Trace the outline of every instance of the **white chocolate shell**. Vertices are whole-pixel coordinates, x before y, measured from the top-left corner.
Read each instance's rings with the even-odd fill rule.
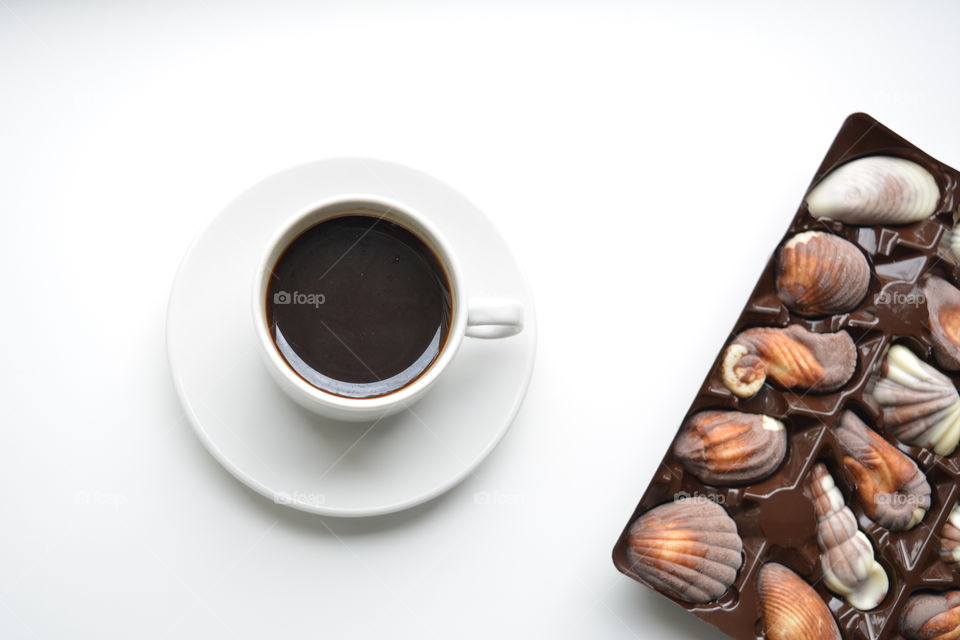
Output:
[[[787,447],[787,437],[783,423],[769,416],[735,411],[710,410],[700,412],[690,417],[684,424],[673,446],[673,452],[684,468],[706,484],[725,486],[748,483],[764,478],[773,472],[783,461]]]
[[[957,262],[960,262],[960,224],[957,224],[948,235],[947,244],[951,253]]]
[[[895,345],[890,348],[883,365],[880,378],[873,387],[870,393],[881,409],[884,426],[894,434],[898,440],[907,444],[928,448],[941,455],[949,455],[955,450],[960,439],[960,396],[953,384],[945,375],[921,360],[909,349],[901,345]]]
[[[782,565],[775,563],[768,563],[761,568],[758,579],[758,590],[761,602],[761,612],[764,636],[768,640],[841,640],[839,629],[829,609],[813,588],[794,572]]]
[[[787,307],[796,313],[808,316],[830,315],[852,311],[866,296],[870,281],[870,267],[864,254],[853,244],[838,236],[818,231],[806,231],[793,236],[783,246],[778,254],[776,284],[778,295]]]
[[[834,392],[848,382],[855,372],[857,360],[856,348],[852,339],[845,331],[825,334],[814,333],[795,323],[785,328],[751,328],[740,333],[726,349],[721,362],[720,373],[724,384],[733,394],[743,398],[752,397],[761,389],[768,376],[787,389],[803,389],[815,392]]]
[[[855,516],[845,504],[843,496],[836,486],[833,478],[822,463],[817,463],[812,469],[809,486],[817,518],[817,538],[821,553],[821,565],[826,586],[832,591],[845,598],[850,605],[865,612],[874,608],[885,598],[889,585],[888,577],[882,566],[876,561],[872,544],[865,534],[859,530]]]
[[[960,505],[956,505],[952,510],[940,533],[940,545],[939,554],[941,561],[947,564],[954,565],[960,564]]]
[[[855,225],[889,224],[896,225],[912,223],[929,217],[935,213],[940,195],[936,180],[928,171],[915,162],[901,158],[880,155],[861,158],[848,162],[833,170],[810,191],[806,199],[810,214],[818,218],[828,218]]]
[[[866,514],[882,527],[895,532],[905,531],[913,528],[922,520],[931,504],[931,489],[924,475],[917,466],[915,462],[891,445],[850,411],[845,411],[840,418],[840,423],[835,432],[844,454],[843,463],[855,483],[857,492]]]
[[[658,506],[640,516],[630,528],[627,541],[627,556],[633,571],[646,583],[661,592],[686,602],[702,604],[718,600],[732,585],[742,564],[742,542],[734,521],[721,506],[704,498],[689,498]]]

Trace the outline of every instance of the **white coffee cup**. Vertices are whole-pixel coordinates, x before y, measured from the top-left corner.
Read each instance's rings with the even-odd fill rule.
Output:
[[[260,350],[270,374],[283,391],[304,408],[329,418],[346,421],[369,421],[401,411],[421,398],[440,376],[455,356],[464,336],[487,339],[508,337],[519,333],[523,326],[523,307],[518,301],[504,298],[469,298],[456,255],[441,233],[422,215],[407,206],[388,198],[364,194],[346,194],[319,202],[295,214],[277,233],[269,243],[256,271],[252,295],[254,324]],[[267,294],[270,276],[279,258],[292,241],[305,231],[324,221],[357,212],[378,217],[401,226],[415,235],[434,252],[447,275],[451,290],[452,312],[448,335],[442,349],[428,369],[410,383],[385,395],[363,398],[347,397],[328,392],[309,383],[290,366],[281,354],[272,336],[267,316]]]

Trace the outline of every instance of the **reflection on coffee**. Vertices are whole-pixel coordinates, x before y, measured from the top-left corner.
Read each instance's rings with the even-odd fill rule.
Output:
[[[437,358],[446,340],[452,313],[452,297],[448,277],[433,251],[414,234],[398,225],[369,214],[337,217],[317,224],[295,238],[279,257],[268,283],[266,304],[268,325],[277,348],[291,368],[314,387],[341,396],[356,398],[381,396],[400,389],[419,378]]]

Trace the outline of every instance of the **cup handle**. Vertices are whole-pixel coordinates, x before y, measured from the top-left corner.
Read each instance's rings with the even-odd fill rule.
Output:
[[[491,339],[513,336],[521,332],[523,328],[523,307],[519,301],[503,298],[475,298],[470,300],[468,306],[466,335],[474,338]]]

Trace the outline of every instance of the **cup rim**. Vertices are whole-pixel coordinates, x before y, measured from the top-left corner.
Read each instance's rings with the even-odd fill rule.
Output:
[[[369,413],[387,409],[410,402],[434,383],[456,353],[465,334],[467,316],[466,299],[463,290],[460,266],[446,238],[425,216],[409,206],[389,197],[368,193],[345,193],[322,199],[300,209],[283,223],[267,243],[254,274],[253,301],[254,327],[261,350],[274,374],[279,374],[279,380],[286,391],[294,393],[314,407],[325,407],[348,413]],[[398,224],[415,235],[435,253],[448,278],[452,299],[451,321],[448,333],[440,352],[425,372],[410,383],[396,390],[380,396],[361,398],[353,398],[330,393],[312,385],[293,370],[280,353],[270,334],[266,313],[266,287],[275,262],[294,239],[307,230],[327,219],[320,215],[323,210],[337,205],[351,203],[371,205],[386,212],[382,218]],[[317,219],[304,224],[305,220],[315,215]]]

